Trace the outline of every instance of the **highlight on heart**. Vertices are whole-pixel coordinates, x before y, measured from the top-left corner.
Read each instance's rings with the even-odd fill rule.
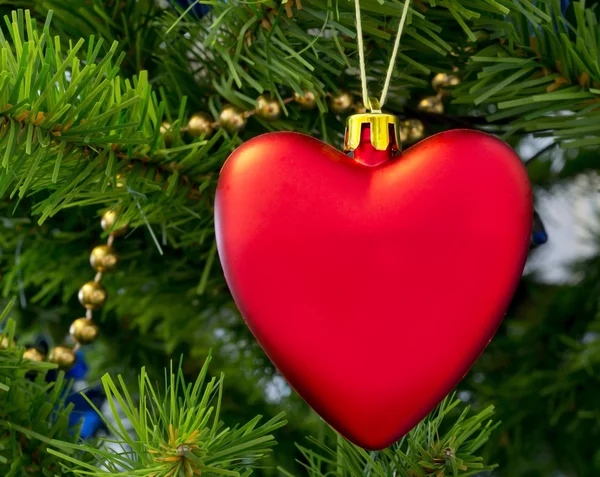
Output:
[[[598,297],[598,97],[600,93],[598,6],[592,1],[448,0],[256,0],[21,1],[0,3],[0,225],[0,476],[285,477],[583,477],[599,475],[600,317]]]

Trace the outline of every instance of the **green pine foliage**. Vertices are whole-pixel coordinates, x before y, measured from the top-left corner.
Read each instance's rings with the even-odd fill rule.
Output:
[[[477,452],[488,440],[491,434],[499,423],[493,424],[489,419],[494,413],[492,405],[475,415],[467,417],[470,410],[467,406],[453,421],[448,427],[448,417],[461,403],[453,395],[445,399],[426,419],[419,424],[401,440],[389,448],[374,452],[368,452],[352,444],[338,436],[335,447],[330,447],[314,439],[310,440],[314,448],[298,446],[303,458],[302,463],[310,477],[324,477],[330,475],[345,477],[361,475],[380,477],[394,476],[401,477],[451,476],[464,477],[480,474],[494,469],[497,465],[485,465]],[[284,475],[291,477],[289,473],[283,471]]]
[[[112,447],[82,445],[54,442],[54,446],[60,450],[50,449],[48,453],[62,458],[66,461],[65,468],[72,469],[75,475],[101,476],[105,475],[161,477],[180,476],[191,477],[195,475],[214,476],[224,475],[235,476],[248,476],[252,474],[252,468],[269,453],[275,441],[271,433],[285,424],[282,413],[260,425],[261,416],[257,416],[244,424],[227,428],[220,419],[220,413],[224,376],[207,378],[210,356],[205,362],[199,375],[194,383],[186,383],[180,366],[175,372],[172,367],[166,375],[164,392],[153,384],[142,367],[135,399],[128,390],[121,376],[118,376],[118,384],[107,374],[102,379],[114,422],[102,416],[114,437],[107,441]],[[88,464],[71,454],[76,453],[93,455],[96,465]],[[132,433],[126,429],[119,408],[134,429]]]
[[[69,428],[68,416],[73,405],[65,406],[64,398],[69,389],[63,373],[59,374],[57,379],[46,381],[47,373],[57,367],[54,364],[23,360],[23,348],[15,343],[15,321],[6,319],[12,305],[4,310],[0,319],[3,330],[0,334],[0,475],[7,477],[17,477],[23,475],[37,475],[47,477],[52,477],[61,471],[61,461],[47,451],[53,439],[74,443],[79,440],[78,428]],[[68,471],[61,475],[74,475]]]

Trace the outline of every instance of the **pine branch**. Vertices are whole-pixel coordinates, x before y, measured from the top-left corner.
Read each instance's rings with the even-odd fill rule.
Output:
[[[14,344],[15,324],[13,320],[6,319],[14,303],[14,299],[0,316],[0,375],[0,475],[8,477],[23,475],[44,475],[48,472],[56,473],[60,468],[60,459],[47,452],[52,438],[72,443],[79,441],[79,429],[68,427],[68,417],[73,405],[65,406],[65,400],[69,387],[61,371],[55,381],[47,381],[48,371],[55,369],[56,365],[23,359],[23,348]],[[66,471],[65,476],[74,474]]]
[[[181,367],[174,371],[172,366],[166,378],[164,394],[153,385],[143,367],[139,379],[138,399],[136,404],[122,378],[118,377],[118,384],[107,374],[102,379],[112,414],[112,420],[102,417],[114,436],[108,441],[114,445],[109,448],[76,445],[53,441],[53,446],[59,450],[49,449],[49,453],[65,460],[64,468],[70,468],[75,475],[101,476],[105,475],[158,477],[212,475],[248,476],[252,474],[252,468],[270,452],[275,443],[272,432],[286,424],[282,413],[259,426],[260,415],[241,425],[226,427],[220,420],[220,411],[223,388],[223,374],[219,379],[207,377],[210,355],[195,382],[186,384]],[[94,457],[96,464],[88,464],[73,453],[82,451]],[[133,428],[133,436],[129,433],[124,424],[119,408]]]
[[[483,41],[479,50],[471,57],[467,70],[472,80],[466,82],[455,91],[454,104],[497,105],[497,111],[487,115],[489,122],[510,121],[509,135],[521,132],[533,132],[540,136],[554,136],[562,147],[579,147],[600,145],[598,120],[599,116],[598,107],[600,84],[598,21],[596,14],[581,2],[573,2],[576,23],[572,26],[561,14],[558,1],[546,0],[535,4],[523,3],[527,8],[514,8],[503,22],[487,20],[480,21],[479,26],[488,32],[488,39]],[[498,43],[497,38],[504,39]]]
[[[88,38],[94,36],[103,38],[106,43],[99,48],[101,58],[108,52],[108,48],[115,41],[119,43],[119,50],[125,53],[121,70],[127,76],[133,76],[146,69],[152,78],[158,65],[154,61],[153,53],[162,41],[161,36],[155,28],[155,21],[163,10],[155,0],[143,0],[132,2],[125,2],[113,0],[95,0],[83,2],[76,0],[57,1],[53,0],[0,0],[0,6],[6,4],[12,11],[18,8],[34,10],[41,18],[45,18],[52,10],[55,20],[53,24],[55,30],[59,35],[64,46],[69,47],[69,38]]]
[[[209,140],[195,139],[186,143],[177,136],[185,117],[183,106],[171,126],[176,135],[170,148],[165,145],[165,136],[158,131],[167,106],[149,87],[147,73],[141,72],[130,81],[117,76],[118,66],[123,56],[116,57],[118,47],[115,42],[104,57],[98,57],[102,42],[90,37],[85,56],[83,39],[72,45],[63,54],[60,39],[50,36],[50,15],[40,32],[27,12],[19,11],[6,18],[8,37],[0,34],[0,44],[3,54],[0,69],[0,143],[3,147],[0,193],[21,199],[37,197],[32,212],[40,224],[66,207],[123,202],[123,216],[134,225],[150,226],[156,223],[169,232],[174,244],[179,242],[177,225],[206,211],[216,180],[212,173],[239,141],[220,131]],[[199,236],[209,223],[196,223],[194,234]],[[194,205],[201,196],[208,199]],[[154,204],[164,202],[160,209]]]
[[[495,469],[496,465],[484,465],[482,457],[475,455],[487,441],[499,423],[493,424],[490,418],[494,412],[492,406],[468,418],[469,407],[467,407],[449,424],[450,415],[461,402],[453,396],[449,396],[403,439],[384,451],[368,452],[350,443],[339,436],[335,448],[326,445],[315,439],[311,440],[317,451],[303,446],[298,446],[303,456],[303,464],[311,477],[335,475],[339,477],[374,476],[385,477],[390,476],[403,477],[446,476],[466,477]]]

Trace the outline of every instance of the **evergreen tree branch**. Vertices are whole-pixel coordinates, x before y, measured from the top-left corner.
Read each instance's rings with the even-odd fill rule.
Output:
[[[109,448],[76,445],[53,441],[54,449],[49,449],[49,453],[65,460],[65,467],[70,468],[75,475],[101,476],[105,475],[158,477],[178,476],[210,475],[248,476],[252,474],[252,468],[270,452],[276,441],[271,433],[286,424],[282,413],[259,426],[260,415],[241,425],[227,428],[220,420],[223,378],[208,378],[209,355],[195,383],[186,384],[181,367],[174,371],[172,365],[166,378],[164,394],[153,385],[143,367],[139,378],[138,401],[134,403],[133,398],[120,375],[117,383],[107,374],[102,379],[112,414],[112,421],[102,416],[114,437],[107,441],[114,445]],[[97,464],[88,464],[72,453],[82,450],[95,458]],[[129,433],[124,424],[119,408],[132,425],[133,435]]]
[[[8,477],[23,475],[43,475],[48,472],[56,473],[60,470],[61,461],[47,451],[53,437],[73,444],[79,440],[79,432],[77,428],[68,428],[68,417],[73,405],[65,406],[65,398],[69,388],[62,371],[54,381],[47,382],[47,373],[57,367],[52,364],[22,359],[24,349],[15,343],[15,322],[7,317],[14,303],[14,299],[4,310],[0,318],[0,475]],[[66,471],[65,476],[74,475]]]
[[[537,2],[533,9],[513,8],[505,23],[499,23],[488,20],[480,22],[480,26],[487,31],[489,40],[484,40],[479,50],[471,57],[467,70],[471,79],[455,90],[454,104],[497,105],[497,111],[487,115],[487,119],[492,122],[509,120],[508,135],[523,132],[535,133],[540,136],[554,136],[562,147],[600,146],[598,119],[598,106],[600,90],[600,70],[598,60],[600,41],[597,35],[598,21],[596,14],[580,2],[573,2],[576,23],[572,26],[560,13],[558,2],[549,1]],[[498,42],[499,37],[506,40]]]
[[[298,445],[303,457],[303,464],[311,477],[317,477],[333,475],[338,477],[369,476],[381,476],[412,477],[452,475],[458,477],[472,476],[481,472],[493,470],[496,466],[483,464],[483,458],[476,454],[487,441],[499,423],[493,424],[490,418],[494,412],[492,406],[468,418],[469,407],[465,408],[451,424],[447,423],[452,412],[461,402],[453,396],[447,398],[404,438],[390,448],[375,452],[367,452],[338,436],[336,447],[329,446],[315,439],[310,439],[317,450]]]

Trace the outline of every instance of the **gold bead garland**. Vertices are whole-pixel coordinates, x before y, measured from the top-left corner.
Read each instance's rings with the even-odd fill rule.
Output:
[[[257,100],[256,114],[264,119],[271,120],[275,120],[279,118],[281,114],[281,106],[278,101],[269,95],[261,95]]]
[[[425,128],[423,124],[420,120],[416,119],[410,119],[401,122],[400,127],[400,136],[402,144],[413,144],[424,138]]]
[[[190,119],[188,123],[187,132],[190,136],[195,137],[199,137],[203,135],[210,136],[214,130],[212,117],[205,113],[196,113],[190,117]]]
[[[11,347],[16,346],[16,342],[13,338],[12,343],[7,336],[5,336],[0,339],[0,348],[5,349],[9,348],[9,344]]]
[[[231,133],[237,132],[243,129],[247,122],[247,118],[241,110],[236,107],[231,105],[228,105],[224,107],[219,116],[219,125]]]
[[[101,226],[104,231],[110,231],[111,236],[121,236],[127,231],[128,225],[124,223],[118,219],[118,213],[113,210],[109,210],[103,214],[101,221]]]
[[[95,247],[92,251],[90,258],[90,264],[96,271],[101,272],[107,272],[111,271],[115,268],[117,264],[118,258],[113,248],[107,245],[100,245]]]
[[[84,284],[79,291],[78,296],[80,302],[86,309],[85,317],[78,318],[70,325],[70,334],[76,344],[73,348],[63,345],[57,346],[50,350],[48,361],[57,364],[60,369],[68,370],[75,364],[77,351],[81,345],[86,345],[95,342],[99,334],[99,328],[93,320],[93,310],[102,307],[105,303],[107,296],[106,290],[101,283],[103,273],[111,271],[116,267],[118,259],[113,247],[113,243],[116,236],[123,235],[127,229],[127,224],[119,219],[119,210],[108,210],[102,215],[101,224],[102,229],[110,233],[106,244],[97,246],[92,251],[90,258],[90,264],[97,273],[94,279]],[[38,349],[31,347],[26,349],[23,356],[25,360],[43,361],[47,358]]]
[[[55,347],[51,350],[48,358],[51,363],[57,364],[60,369],[68,370],[75,364],[76,360],[76,349],[67,346],[61,345]]]
[[[314,93],[308,90],[304,90],[302,95],[295,93],[293,99],[299,105],[301,109],[310,110],[315,108],[317,103],[316,102],[316,97]]]
[[[203,136],[207,138],[213,134],[216,128],[221,127],[231,133],[238,133],[246,126],[248,118],[255,115],[265,120],[273,121],[280,118],[282,111],[281,103],[286,104],[294,101],[302,110],[311,110],[317,106],[317,97],[311,90],[304,90],[302,94],[295,92],[293,96],[287,98],[280,102],[273,95],[266,93],[260,95],[256,101],[256,108],[248,111],[243,111],[232,105],[225,105],[219,115],[218,120],[214,121],[207,113],[201,112],[194,113],[189,119],[187,124],[180,129],[194,138]],[[436,95],[424,98],[418,103],[417,109],[427,112],[440,114],[444,112],[443,98],[449,94],[448,88],[460,85],[460,78],[454,74],[442,73],[437,73],[432,80],[432,86],[436,92]],[[331,111],[337,114],[346,114],[352,111],[358,114],[366,113],[368,109],[359,101],[355,102],[352,93],[340,89],[335,93],[328,93],[329,105]],[[415,142],[424,136],[422,124],[415,129],[415,122],[406,128],[413,129],[407,136],[407,142]],[[172,144],[173,140],[171,125],[166,121],[161,124],[160,131],[167,145]],[[410,119],[407,121],[418,121]]]
[[[173,141],[173,134],[171,130],[171,126],[167,121],[163,121],[160,127],[160,132],[167,146],[171,145]]]
[[[354,99],[351,93],[341,90],[339,92],[330,96],[330,106],[332,111],[339,114],[343,114],[349,112],[352,108]]]
[[[72,324],[70,328],[70,333],[74,340],[78,343],[82,345],[90,344],[94,342],[98,336],[99,332],[99,328],[92,319],[84,317],[75,320]]]
[[[27,349],[26,349],[23,355],[23,358],[26,359],[33,361],[41,362],[45,360],[45,355],[38,350],[38,349],[32,347]]]
[[[432,86],[436,91],[441,92],[445,95],[450,92],[444,88],[452,87],[456,86],[460,84],[460,78],[456,75],[444,73],[437,73],[432,80]]]
[[[275,99],[273,95],[265,93],[257,98],[255,110],[243,111],[232,105],[225,105],[216,122],[207,113],[201,112],[194,113],[189,119],[187,124],[180,130],[193,138],[204,136],[206,139],[213,134],[216,128],[221,127],[231,133],[239,132],[246,126],[248,118],[255,115],[265,120],[272,121],[280,118],[282,111],[281,103],[285,104],[295,102],[302,110],[311,110],[317,106],[316,96],[312,91],[304,90],[302,94],[296,93],[280,102]],[[367,113],[366,107],[360,102],[354,102],[353,94],[340,89],[336,94],[328,94],[330,109],[337,114],[345,114],[351,111],[358,113]],[[173,143],[172,126],[165,120],[160,127],[160,131],[168,147]]]
[[[441,94],[438,93],[436,96],[431,96],[423,98],[418,104],[417,109],[430,113],[442,114],[444,111],[444,106]]]
[[[105,303],[107,297],[107,293],[104,287],[98,281],[89,281],[82,286],[79,291],[78,296],[80,303],[87,309],[93,310],[102,307]]]
[[[447,88],[456,86],[460,84],[460,78],[453,74],[441,73],[437,73],[432,80],[432,88],[436,91],[436,95],[423,98],[419,103],[417,107],[420,110],[430,113],[443,114],[444,108],[443,98],[451,92]]]

